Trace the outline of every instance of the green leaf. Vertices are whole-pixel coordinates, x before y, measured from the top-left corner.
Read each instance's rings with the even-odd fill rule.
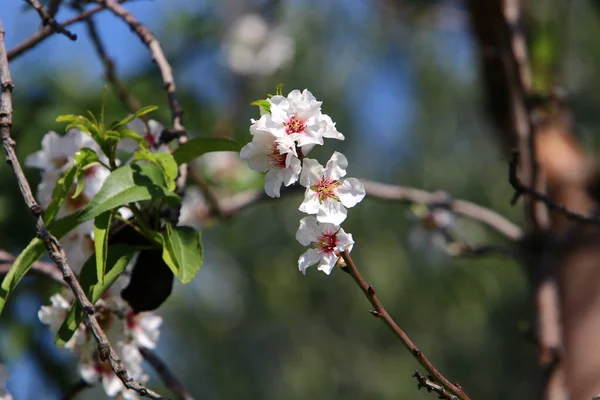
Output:
[[[139,147],[143,149],[147,149],[148,147],[148,143],[144,137],[137,133],[137,132],[125,127],[118,128],[122,138],[129,138],[133,140],[137,143]]]
[[[94,304],[98,301],[124,271],[136,250],[133,246],[118,244],[109,246],[107,261],[106,263],[107,267],[103,282],[98,279],[96,271],[96,261],[94,255],[90,256],[84,265],[80,274],[80,283],[88,299]],[[65,320],[59,329],[54,343],[61,346],[66,344],[82,321],[83,317],[83,310],[79,304],[75,304],[71,308]]]
[[[94,221],[94,241],[96,265],[97,278],[99,282],[103,283],[106,268],[108,245],[109,230],[114,211],[110,210],[103,213],[96,217]]]
[[[45,253],[46,249],[41,239],[35,237],[15,260],[0,286],[0,315],[6,302],[7,298],[23,277],[30,269],[32,264],[37,260]],[[72,214],[49,225],[50,232],[59,239],[80,224],[76,214]]]
[[[120,121],[113,124],[111,126],[112,129],[125,125],[134,120],[134,119],[147,114],[154,111],[158,109],[158,107],[154,105],[150,105],[141,108],[133,114],[126,117]]]
[[[284,85],[283,83],[279,83],[276,87],[276,95],[282,96],[283,94],[282,90]]]
[[[142,148],[142,149],[135,151],[133,155],[135,160],[139,161],[143,160],[151,162],[160,168],[164,176],[169,190],[172,191],[175,189],[176,183],[175,181],[178,174],[178,166],[173,157],[170,153],[162,152],[158,152],[154,153],[149,151],[148,149]]]
[[[175,203],[180,201],[180,198],[169,190],[161,169],[152,164],[130,164],[121,167],[115,170],[108,176],[99,192],[94,197],[85,209],[78,214],[78,220],[81,222],[94,218],[104,212],[135,202],[160,198],[165,198],[170,202]]]
[[[51,223],[59,212],[70,189],[76,178],[78,166],[74,166],[67,170],[64,174],[57,182],[53,190],[51,201],[44,213],[44,219],[46,223]]]
[[[163,259],[179,280],[184,284],[190,283],[201,267],[203,262],[203,251],[201,241],[201,233],[193,228],[186,226],[178,226],[173,228],[171,224],[167,222],[165,231],[161,233],[163,241],[163,251],[162,255]]]
[[[265,113],[270,113],[271,104],[268,100],[262,99],[261,100],[257,100],[251,103],[251,105],[253,105],[258,106],[261,112],[261,116],[262,115]]]
[[[239,152],[241,149],[241,145],[234,141],[225,138],[199,137],[191,140],[182,145],[173,152],[173,156],[178,165],[187,163],[200,156],[206,153],[218,151],[234,151]]]

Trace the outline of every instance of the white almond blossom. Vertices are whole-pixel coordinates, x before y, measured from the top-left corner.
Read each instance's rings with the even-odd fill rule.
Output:
[[[108,361],[101,361],[95,351],[93,356],[80,364],[79,368],[80,374],[83,380],[90,384],[94,384],[100,381],[104,390],[109,397],[114,397],[118,396],[126,400],[136,400],[139,398],[135,391],[128,390],[112,369]],[[141,383],[145,383],[148,379],[148,376],[144,374],[141,364],[144,359],[135,344],[120,342],[115,346],[127,372],[131,378]]]
[[[164,128],[162,124],[154,120],[148,120],[147,124],[139,118],[136,118],[127,124],[127,128],[128,128],[134,131],[144,138],[151,151],[155,151],[161,148],[160,136]],[[126,138],[119,142],[118,149],[127,152],[132,153],[139,148],[138,144],[132,139]]]
[[[134,313],[131,309],[126,313],[124,329],[126,335],[130,336],[134,340],[132,341],[140,346],[152,349],[155,348],[160,334],[159,329],[163,321],[161,317],[156,315],[151,312]]]
[[[256,14],[246,14],[234,21],[225,40],[225,54],[228,65],[233,71],[241,75],[270,75],[290,62],[295,52],[295,42],[281,27],[270,27],[262,17]]]
[[[318,269],[329,275],[335,266],[339,257],[340,253],[346,250],[351,251],[354,243],[352,235],[345,232],[342,228],[337,225],[326,223],[319,223],[316,218],[312,216],[302,218],[296,234],[296,238],[303,246],[314,246],[300,256],[298,262],[299,270],[306,275],[306,270],[310,265],[318,264]]]
[[[74,298],[70,292],[66,292],[63,294],[57,293],[51,296],[50,301],[52,305],[42,306],[38,313],[38,317],[41,322],[49,326],[50,331],[55,335],[66,318]],[[73,351],[81,348],[85,343],[87,339],[85,330],[85,326],[81,324],[69,341],[65,344],[65,348]]]
[[[353,207],[365,197],[364,185],[358,180],[354,178],[340,179],[345,176],[348,163],[346,157],[339,152],[335,152],[324,167],[315,160],[311,159],[303,159],[303,166],[299,181],[301,185],[306,186],[305,198],[298,210],[310,214],[315,214],[318,221],[322,223],[330,223],[339,226],[347,217],[347,208]]]
[[[262,172],[267,172],[265,179],[265,191],[269,197],[279,197],[281,184],[288,186],[297,181],[302,167],[296,151],[295,145],[292,139],[286,136],[278,138],[266,130],[255,130],[253,140],[243,148],[240,153],[240,158],[247,161],[251,169]]]
[[[304,91],[294,90],[286,97],[279,95],[274,96],[269,99],[270,107],[270,113],[262,115],[260,119],[252,123],[251,130],[253,134],[253,127],[261,131],[266,130],[272,133],[275,137],[279,138],[287,136],[296,142],[298,146],[303,148],[305,154],[316,144],[323,145],[323,138],[328,138],[344,140],[344,136],[336,129],[335,124],[328,115],[322,114],[321,109],[322,102],[316,100],[310,91],[306,89]]]
[[[60,135],[53,131],[48,132],[42,139],[42,149],[26,158],[25,163],[26,166],[37,168],[46,171],[58,171],[62,172],[73,166],[73,157],[76,152],[82,148],[86,147],[95,150],[100,158],[101,154],[99,147],[89,135],[77,129],[71,129],[64,135]]]

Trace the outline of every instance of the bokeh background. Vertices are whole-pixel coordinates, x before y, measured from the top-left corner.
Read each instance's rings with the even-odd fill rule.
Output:
[[[450,193],[499,211],[519,224],[520,207],[511,208],[507,166],[484,110],[476,52],[465,8],[461,1],[371,0],[274,0],[270,1],[136,0],[125,5],[155,32],[173,65],[189,134],[229,136],[243,144],[249,141],[249,120],[259,112],[248,104],[272,92],[281,81],[285,90],[310,88],[347,139],[341,143],[330,141],[310,154],[324,162],[335,149],[348,155],[350,176]],[[337,270],[329,277],[312,268],[305,277],[297,269],[297,257],[305,250],[293,239],[300,217],[300,195],[290,195],[247,208],[230,220],[204,220],[205,265],[190,285],[176,284],[173,296],[156,312],[165,319],[157,351],[198,399],[428,399],[435,395],[417,391],[413,373],[420,367],[389,330],[368,313],[369,304],[349,277]],[[378,202],[369,198],[351,211],[344,226],[356,239],[353,255],[368,282],[374,286],[388,310],[431,361],[453,381],[459,382],[474,399],[530,399],[538,381],[535,345],[528,340],[530,313],[526,278],[517,262],[505,257],[453,258],[444,246],[414,233],[420,223],[407,205]],[[103,69],[90,44],[83,23],[71,28],[80,38],[74,43],[57,34],[11,63],[14,84],[14,135],[20,160],[40,148],[41,137],[50,130],[63,129],[53,121],[60,114],[98,111],[103,98]],[[529,7],[532,65],[549,71],[569,91],[580,137],[594,152],[600,116],[595,107],[600,103],[600,14],[590,1],[563,2],[547,0]],[[0,363],[9,367],[8,388],[16,399],[56,399],[77,381],[74,358],[54,348],[51,332],[37,320],[37,310],[58,287],[43,278],[25,278],[0,318]],[[153,117],[168,125],[171,118],[158,72],[144,46],[123,22],[104,11],[94,18],[122,80],[143,103],[161,107]],[[35,235],[34,224],[21,199],[11,171],[3,162],[0,166],[0,248],[16,253]],[[4,0],[0,6],[9,50],[39,28],[39,17],[19,0]],[[496,233],[472,221],[458,219],[453,229],[469,245],[513,246]],[[260,178],[241,170],[242,179],[224,178],[220,191],[231,193],[260,185]],[[129,112],[110,88],[107,105],[108,118],[117,118]],[[102,399],[105,395],[100,388],[81,393],[79,399]],[[152,372],[151,388],[168,393]],[[65,6],[58,15],[59,22],[76,13]],[[40,179],[37,170],[26,171],[34,187]],[[541,79],[535,84],[546,85],[553,79]]]

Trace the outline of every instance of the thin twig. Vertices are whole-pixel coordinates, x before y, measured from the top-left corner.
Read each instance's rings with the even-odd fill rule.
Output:
[[[30,211],[36,219],[36,229],[38,237],[42,240],[51,259],[61,271],[64,279],[84,311],[84,321],[87,327],[97,341],[99,356],[102,361],[108,360],[113,370],[127,388],[136,391],[139,395],[155,399],[161,399],[160,395],[146,388],[134,380],[130,378],[119,357],[108,341],[106,336],[94,314],[94,307],[87,297],[80,284],[68,263],[66,255],[60,243],[48,230],[43,219],[43,209],[36,201],[14,150],[15,142],[11,137],[12,119],[12,100],[11,95],[13,88],[4,42],[4,30],[0,20],[0,79],[1,85],[0,108],[0,136],[7,163],[12,167],[25,203]]]
[[[95,50],[104,67],[106,80],[111,83],[117,92],[120,99],[129,109],[133,114],[141,108],[141,104],[138,99],[129,92],[121,80],[117,76],[113,59],[108,54],[96,27],[93,17],[91,17],[85,21],[87,26],[88,34]],[[81,12],[84,12],[81,6],[77,5],[77,9]]]
[[[24,0],[27,2],[36,10],[40,17],[42,21],[44,27],[48,26],[54,31],[64,35],[68,38],[73,41],[77,40],[77,35],[72,33],[68,30],[62,25],[58,23],[44,8],[41,3],[37,0]]]
[[[380,319],[391,329],[418,362],[432,375],[433,379],[438,382],[447,390],[461,400],[470,400],[459,385],[451,383],[441,372],[437,370],[429,360],[417,346],[412,341],[409,337],[398,325],[393,319],[379,300],[373,287],[366,282],[360,273],[347,249],[341,255],[345,262],[347,267],[345,269],[359,286],[371,304],[374,308],[370,313]]]
[[[45,26],[39,30],[34,34],[17,45],[15,47],[8,51],[7,56],[8,60],[12,61],[37,45],[55,33],[55,30],[49,26]],[[84,20],[100,11],[104,10],[106,7],[103,5],[99,5],[63,22],[57,22],[57,24],[65,28],[73,24]],[[120,4],[128,0],[119,0]]]
[[[61,272],[57,269],[55,265],[51,263],[41,261],[37,261],[32,264],[30,273],[34,273],[42,276],[46,276],[61,284],[65,284]],[[0,276],[3,276],[7,274],[14,261],[16,257],[10,253],[0,249]]]
[[[140,352],[144,358],[153,368],[161,378],[163,382],[171,391],[177,395],[180,400],[193,400],[193,397],[189,393],[185,386],[182,383],[168,367],[164,361],[153,351],[145,347],[139,347]]]
[[[523,184],[519,178],[517,172],[517,168],[519,153],[515,151],[512,156],[509,162],[509,175],[508,179],[515,192],[511,200],[511,204],[515,204],[521,196],[530,196],[533,200],[538,201],[543,203],[551,209],[559,212],[563,214],[569,219],[579,222],[589,224],[600,225],[600,219],[596,217],[584,215],[571,211],[561,204],[555,202],[545,195]]]
[[[438,394],[438,399],[447,400],[458,400],[457,396],[451,394],[442,386],[434,382],[432,376],[426,377],[418,371],[416,371],[413,375],[416,379],[418,383],[417,389],[425,388],[430,394],[432,392]]]

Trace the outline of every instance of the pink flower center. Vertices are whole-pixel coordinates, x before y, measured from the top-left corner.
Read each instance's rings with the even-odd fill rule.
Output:
[[[65,156],[60,156],[62,157],[53,158],[51,161],[53,165],[54,165],[56,169],[60,169],[61,168],[68,163],[69,159]]]
[[[132,330],[138,325],[137,316],[132,311],[128,311],[126,314],[125,319],[125,323],[127,328],[131,330]]]
[[[305,122],[300,119],[297,114],[294,114],[288,121],[285,125],[286,134],[290,135],[294,133],[301,133],[306,129],[306,125]]]
[[[283,169],[287,168],[286,167],[286,162],[287,154],[280,154],[277,144],[278,143],[273,143],[272,147],[271,152],[268,156],[269,158],[269,162],[273,167],[277,167]]]
[[[329,178],[323,178],[323,179],[315,184],[316,185],[311,186],[311,189],[316,192],[320,202],[322,202],[330,198],[335,199],[333,200],[340,201],[336,194],[337,188],[341,185],[340,181]]]
[[[329,234],[326,233],[320,236],[317,242],[314,242],[315,247],[321,252],[326,253],[333,253],[335,249],[337,241],[337,232]]]
[[[94,165],[86,169],[84,174],[85,176],[85,178],[89,178],[93,176],[96,172],[98,169],[99,165]]]

